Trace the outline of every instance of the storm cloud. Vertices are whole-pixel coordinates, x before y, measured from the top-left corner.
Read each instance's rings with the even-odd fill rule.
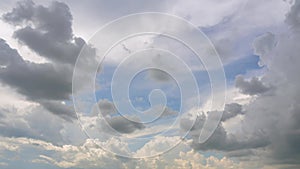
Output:
[[[70,64],[74,64],[79,53],[82,47],[86,43],[83,39],[78,37],[74,37],[72,30],[72,16],[70,12],[69,8],[66,4],[59,2],[53,1],[48,8],[40,5],[35,5],[35,3],[29,0],[25,1],[18,2],[16,7],[12,11],[7,13],[3,15],[3,20],[11,24],[21,26],[22,28],[15,30],[14,37],[24,44],[37,53],[41,56],[55,62],[60,62]]]
[[[60,2],[52,2],[48,8],[40,5],[36,5],[32,0],[18,2],[16,6],[11,12],[6,13],[1,17],[4,21],[17,27],[13,36],[22,44],[27,46],[41,57],[43,57],[49,61],[45,63],[37,63],[24,60],[22,56],[16,50],[11,48],[2,38],[0,41],[0,47],[1,73],[0,78],[1,82],[14,88],[21,94],[25,96],[30,100],[38,103],[42,105],[51,112],[69,121],[75,118],[73,107],[62,103],[64,101],[69,101],[72,90],[72,77],[74,64],[81,49],[86,43],[82,38],[74,36],[72,30],[72,16],[67,5]],[[91,55],[95,55],[95,50],[86,46],[84,51],[89,52]]]
[[[233,104],[225,106],[228,113],[224,112],[223,120],[225,123],[227,119],[231,118],[237,114],[241,114],[243,117],[241,123],[237,126],[241,130],[233,133],[228,133],[221,123],[212,136],[205,143],[201,144],[197,142],[201,128],[206,118],[205,116],[197,116],[196,125],[192,127],[190,135],[192,139],[191,146],[197,150],[216,150],[224,152],[230,157],[244,156],[252,156],[252,158],[258,154],[264,152],[264,162],[269,163],[288,164],[293,168],[298,168],[300,156],[300,150],[298,144],[300,141],[300,133],[299,135],[300,126],[299,122],[300,116],[300,99],[299,95],[300,91],[300,79],[298,77],[300,59],[299,55],[300,25],[299,15],[300,11],[300,1],[295,1],[290,11],[286,16],[286,24],[287,30],[278,34],[267,32],[263,35],[259,36],[254,42],[254,51],[259,54],[261,66],[267,67],[261,78],[253,76],[249,81],[240,75],[236,77],[236,88],[243,94],[250,95],[254,98],[250,102],[244,105]],[[181,128],[184,129],[191,127],[192,119],[186,119],[181,122]],[[273,91],[269,94],[264,94],[271,91]],[[246,158],[251,161],[251,157]]]

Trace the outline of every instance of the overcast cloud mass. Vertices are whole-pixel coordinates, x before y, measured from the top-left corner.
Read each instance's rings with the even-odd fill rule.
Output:
[[[40,1],[32,0],[10,1],[0,1],[0,158],[0,168],[6,169],[27,168],[38,169],[43,168],[47,169],[70,168],[79,169],[108,168],[116,169],[131,168],[184,168],[226,169],[230,168],[243,169],[300,169],[300,164],[300,42],[300,0],[270,0],[266,1],[254,0],[200,0],[182,1],[178,0],[146,1],[127,0],[123,1],[98,1],[82,2],[78,0]],[[101,58],[97,42],[90,39],[96,36],[100,28],[109,22],[126,15],[143,12],[161,12],[177,16],[190,22],[205,34],[218,53],[223,66],[226,79],[226,99],[222,109],[211,107],[211,97],[222,97],[222,92],[218,88],[213,91],[210,84],[210,75],[206,69],[214,69],[206,66],[186,45],[160,34],[143,34],[120,40],[109,52],[105,58]],[[155,69],[138,71],[128,89],[130,103],[138,113],[124,112],[119,105],[127,103],[123,100],[116,102],[111,94],[114,72],[126,59],[143,50],[149,50],[149,56],[137,61],[126,67],[128,72],[145,63],[150,62],[181,75],[182,67],[175,60],[167,60],[162,56],[150,57],[155,48],[163,49],[171,52],[182,60],[194,76],[200,95],[199,106],[194,105],[197,95],[182,101],[181,86],[176,83],[187,79],[179,75],[177,79],[167,72]],[[199,143],[199,137],[205,124],[209,120],[218,124],[212,135],[203,143]],[[156,104],[160,95],[149,95],[154,88],[164,92],[167,103]],[[143,26],[147,27],[157,26],[146,22],[142,18],[131,22],[129,28]],[[74,88],[73,76],[76,72],[81,79]],[[124,28],[121,27],[111,33],[116,36],[122,34]],[[179,26],[174,27],[174,31],[184,34],[186,30]],[[94,91],[87,91],[85,83],[93,83]],[[88,74],[94,66],[98,70],[92,75]],[[207,46],[203,51],[213,52],[213,48]],[[77,65],[82,65],[80,71],[74,72]],[[162,110],[158,118],[154,118],[160,109]],[[82,59],[76,60],[80,56],[89,56]],[[192,84],[185,84],[187,88],[191,88]],[[214,114],[223,115],[218,119]],[[190,34],[190,39],[198,37]],[[96,101],[91,100],[91,94]],[[154,111],[148,111],[152,106]],[[164,24],[171,24],[164,20]],[[92,77],[94,82],[88,81]]]

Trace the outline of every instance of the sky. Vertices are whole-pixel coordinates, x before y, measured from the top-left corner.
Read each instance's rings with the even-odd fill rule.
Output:
[[[79,0],[43,1],[24,0],[19,1],[1,0],[0,5],[0,169],[61,169],[65,168],[80,169],[167,168],[216,169],[300,169],[300,79],[298,74],[300,61],[300,0],[188,0],[159,0],[89,1],[83,2]]]

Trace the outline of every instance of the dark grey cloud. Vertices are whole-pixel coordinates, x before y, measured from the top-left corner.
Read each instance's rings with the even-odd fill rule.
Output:
[[[16,50],[10,48],[3,39],[0,39],[0,58],[2,69],[1,67],[0,81],[5,84],[17,89],[16,90],[20,93],[26,96],[30,100],[35,101],[42,104],[46,108],[52,112],[65,118],[67,117],[72,118],[74,117],[72,111],[66,111],[67,109],[62,107],[66,106],[58,102],[54,105],[50,106],[50,102],[57,101],[62,101],[68,99],[71,92],[71,68],[49,64],[49,63],[38,64],[26,61],[20,56]]]
[[[115,114],[117,113],[117,110],[113,102],[110,101],[106,99],[101,99],[103,100],[99,100],[98,104],[99,108],[100,111],[103,116]]]
[[[230,104],[226,104],[225,107],[221,121],[225,121],[236,116],[240,114],[244,114],[245,112],[243,110],[242,105],[241,105],[237,103],[232,103]]]
[[[154,69],[148,71],[148,76],[149,78],[158,82],[168,82],[172,80],[173,80],[171,76],[165,72],[160,70]]]
[[[50,61],[46,63],[37,63],[26,61],[19,54],[17,50],[13,49],[2,39],[0,39],[0,63],[1,69],[0,82],[14,88],[20,93],[25,96],[30,100],[39,103],[51,112],[65,119],[70,121],[75,118],[75,113],[72,107],[61,103],[64,101],[70,101],[70,96],[72,92],[72,77],[74,64],[82,47],[85,46],[83,51],[90,57],[83,60],[89,68],[90,63],[95,64],[95,50],[86,44],[82,38],[74,36],[72,30],[72,16],[67,5],[60,2],[53,2],[47,7],[36,5],[32,0],[27,0],[16,3],[18,4],[10,12],[3,14],[2,19],[6,22],[16,26],[17,30],[14,32],[14,36],[22,44],[27,46],[36,53]]]
[[[191,147],[197,150],[215,150],[229,152],[239,150],[265,147],[265,146],[269,145],[269,141],[265,136],[264,138],[262,133],[255,135],[250,136],[252,137],[242,138],[238,138],[228,134],[221,123],[219,124],[217,128],[212,135],[205,143],[201,144],[199,142],[199,136],[204,123],[206,119],[206,115],[199,115],[196,119],[195,123],[192,122],[195,121],[191,118],[188,118],[182,119],[180,125],[183,130],[189,130],[187,129],[191,128],[189,135],[189,138],[190,136],[192,140],[191,145]]]
[[[261,94],[266,92],[270,90],[271,87],[267,86],[260,81],[257,77],[253,77],[250,81],[245,80],[243,76],[240,75],[236,77],[235,86],[240,89],[240,92],[244,94],[253,95]]]
[[[14,25],[22,26],[21,28],[15,31],[14,36],[16,38],[22,43],[26,45],[41,56],[53,61],[67,63],[75,63],[78,54],[80,50],[85,43],[83,39],[73,36],[72,27],[72,16],[69,9],[67,5],[63,3],[55,1],[51,3],[49,7],[45,7],[40,5],[36,5],[33,1],[28,0],[17,3],[17,5],[12,11],[7,13],[3,15],[3,20]]]
[[[127,134],[135,132],[137,130],[141,130],[145,128],[146,126],[142,123],[140,122],[140,118],[137,116],[123,116],[119,115],[114,103],[106,99],[103,99],[98,101],[98,103],[94,105],[90,113],[87,118],[91,120],[82,120],[87,124],[83,124],[89,132],[89,133],[102,132],[109,133],[110,135],[113,134],[114,136],[118,136],[121,134]],[[99,111],[98,112],[97,105],[99,109]],[[98,114],[101,113],[101,115]]]
[[[23,60],[18,53],[17,50],[10,48],[8,44],[4,40],[0,38],[0,49],[1,47],[0,54],[0,58],[1,60],[0,65],[2,69],[1,68],[1,72],[6,68],[10,66],[15,63],[22,63],[23,61]]]
[[[145,128],[146,126],[142,123],[138,121],[140,121],[139,117],[135,116],[131,116],[127,119],[125,115],[125,117],[118,115],[118,112],[113,102],[110,101],[106,99],[103,99],[98,102],[99,109],[103,117],[103,119],[97,125],[99,129],[110,133],[116,133],[114,134],[123,133],[129,134],[127,133],[132,133],[137,130],[141,130]],[[163,118],[178,115],[178,112],[166,107],[163,112],[161,116],[161,118]],[[93,109],[91,115],[93,116],[97,116],[96,111],[97,110]],[[96,127],[93,124],[92,127]]]
[[[30,62],[25,61],[18,55],[20,62],[12,62],[5,65],[8,67],[1,69],[2,73],[0,77],[1,81],[11,86],[18,88],[18,91],[33,100],[41,98],[48,99],[55,99],[59,100],[68,99],[69,95],[71,91],[71,84],[70,80],[66,79],[66,78],[71,70],[67,68],[61,67],[56,67],[50,64],[44,63],[46,64],[37,64]],[[11,55],[6,55],[6,57],[11,57]],[[0,49],[3,50],[3,48]]]
[[[60,116],[66,120],[70,120],[70,118],[76,118],[76,114],[74,112],[72,105],[66,105],[61,102],[57,101],[51,101],[47,100],[45,101],[39,101],[40,104],[45,108],[54,114]]]
[[[122,116],[113,116],[115,117],[107,118],[106,119],[106,120],[110,127],[117,131],[117,132],[124,133],[131,133],[137,130],[140,130],[145,128],[145,126],[141,123],[135,122],[140,120],[137,117],[135,121],[131,121],[126,118]],[[133,117],[129,118],[132,119],[132,118]]]

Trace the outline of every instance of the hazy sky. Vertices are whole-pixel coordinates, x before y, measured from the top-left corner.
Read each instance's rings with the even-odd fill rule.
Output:
[[[8,169],[101,168],[189,168],[226,169],[230,168],[257,169],[300,169],[300,79],[298,73],[300,69],[300,1],[294,0],[193,0],[189,1],[171,0],[159,0],[89,1],[83,2],[79,0],[53,1],[16,1],[2,0],[0,7],[0,168]],[[203,143],[199,143],[200,133],[210,137]]]

